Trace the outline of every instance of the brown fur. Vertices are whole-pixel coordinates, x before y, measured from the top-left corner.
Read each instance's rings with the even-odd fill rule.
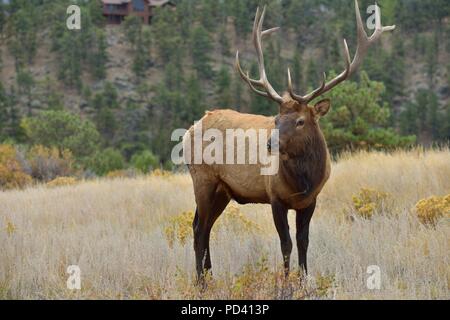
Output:
[[[209,250],[209,233],[214,223],[231,199],[243,204],[250,203],[271,204],[275,212],[278,207],[283,211],[294,209],[300,214],[301,210],[306,210],[312,206],[330,175],[330,160],[325,140],[319,126],[318,119],[325,114],[318,106],[329,103],[325,100],[320,102],[314,107],[303,105],[285,96],[285,101],[280,108],[280,114],[275,118],[240,113],[230,110],[219,110],[206,113],[201,122],[204,131],[212,128],[220,130],[225,137],[225,129],[265,129],[269,132],[276,127],[280,132],[280,166],[278,174],[271,176],[264,176],[260,174],[261,164],[225,165],[190,164],[189,168],[193,181],[197,208],[196,217],[194,222],[195,246],[197,258],[197,270],[200,276],[204,269],[211,269]],[[294,125],[300,117],[305,123],[300,129]],[[186,134],[191,136],[192,144],[194,127]],[[204,148],[208,145],[208,141],[203,143]]]

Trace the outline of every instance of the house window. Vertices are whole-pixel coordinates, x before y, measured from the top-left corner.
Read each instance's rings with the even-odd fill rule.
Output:
[[[138,11],[142,12],[145,11],[145,1],[143,0],[133,0],[133,9],[134,11]]]

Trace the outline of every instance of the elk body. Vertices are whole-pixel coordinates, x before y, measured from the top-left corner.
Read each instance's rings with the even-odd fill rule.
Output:
[[[364,29],[357,1],[355,3],[358,38],[358,44],[355,57],[351,60],[346,41],[344,39],[344,55],[346,63],[346,69],[335,78],[327,82],[325,74],[321,86],[304,97],[294,93],[290,73],[288,69],[288,92],[280,96],[270,84],[266,76],[262,46],[262,39],[278,30],[278,27],[262,32],[265,10],[257,10],[253,30],[253,40],[258,58],[260,80],[251,79],[242,69],[239,62],[239,52],[236,56],[236,68],[242,78],[253,91],[278,103],[280,113],[274,117],[267,117],[240,113],[230,110],[218,110],[209,112],[200,120],[203,132],[212,128],[224,133],[228,129],[265,129],[269,132],[276,128],[279,133],[279,141],[268,143],[269,152],[275,144],[279,153],[279,170],[275,175],[261,176],[261,164],[192,164],[188,165],[193,182],[197,207],[193,224],[196,268],[200,280],[205,271],[211,270],[211,261],[209,243],[211,228],[232,199],[241,204],[254,203],[270,204],[276,229],[280,239],[285,271],[289,270],[292,247],[287,216],[288,210],[293,209],[296,213],[296,236],[299,266],[307,273],[307,254],[309,239],[309,225],[315,209],[317,197],[330,176],[330,159],[325,139],[320,128],[319,119],[327,114],[330,108],[329,99],[322,100],[313,105],[308,104],[346,79],[356,71],[368,49],[381,35],[385,31],[393,30],[396,26],[382,27],[379,9],[376,13],[376,29],[372,36],[368,37]],[[194,136],[195,125],[187,133],[190,139]],[[206,147],[209,142],[202,142]]]

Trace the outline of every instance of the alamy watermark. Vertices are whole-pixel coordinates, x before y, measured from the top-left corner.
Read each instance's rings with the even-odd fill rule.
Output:
[[[67,289],[72,290],[81,290],[81,270],[79,266],[75,265],[69,265],[67,269],[67,274],[68,272],[69,276],[66,283],[67,287]]]
[[[369,290],[380,290],[381,288],[381,269],[379,266],[375,265],[371,265],[367,267],[367,271],[365,272],[370,275],[369,276],[366,281],[366,285]]]
[[[171,156],[172,162],[176,165],[186,164],[231,165],[261,165],[260,171],[261,175],[273,175],[277,174],[279,167],[279,156],[278,152],[279,132],[276,128],[272,130],[266,129],[227,129],[224,131],[214,128],[210,128],[203,131],[203,123],[200,121],[193,126],[193,133],[185,129],[177,129],[172,133],[171,140],[179,142],[172,150]]]
[[[66,13],[71,16],[69,16],[66,21],[66,25],[69,30],[81,30],[81,10],[79,6],[75,5],[71,5],[67,8]]]
[[[81,30],[81,10],[79,6],[74,4],[67,7],[66,14],[71,16],[69,16],[66,21],[66,25],[69,30]],[[366,13],[370,15],[366,21],[367,27],[370,31],[376,28],[376,20],[377,14],[380,10],[380,7],[376,4],[367,6]]]

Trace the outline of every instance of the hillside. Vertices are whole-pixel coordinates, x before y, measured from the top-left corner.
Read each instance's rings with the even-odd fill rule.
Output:
[[[122,106],[129,100],[142,103],[138,93],[138,85],[132,71],[132,54],[121,26],[113,25],[107,25],[103,27],[106,33],[108,59],[105,79],[95,80],[86,73],[83,77],[83,84],[96,92],[102,89],[105,81],[113,83],[118,90],[118,100]],[[51,45],[47,33],[39,34],[39,46],[36,56],[27,68],[37,83],[42,82],[48,77],[57,80],[57,55],[50,50]],[[411,55],[407,55],[404,59],[404,63],[410,67],[406,69],[404,77],[405,95],[395,99],[408,100],[413,100],[418,89],[428,89],[428,80],[425,74],[426,62]],[[447,81],[449,76],[447,65],[450,60],[450,52],[442,50],[437,57],[437,65],[434,91],[442,105],[448,104],[450,100],[450,88]],[[256,59],[251,42],[251,35],[237,39],[232,22],[228,21],[226,29],[230,39],[228,49],[230,53],[240,50],[245,60]],[[0,79],[5,87],[14,86],[17,82],[17,76],[14,57],[9,51],[6,44],[2,43],[0,47],[2,54],[3,68],[0,75]],[[86,102],[78,91],[59,82],[52,88],[62,93],[64,97],[64,107],[77,112]],[[150,88],[163,81],[164,73],[164,62],[160,60],[158,54],[152,53],[152,64],[146,71],[144,81]],[[215,38],[211,56],[211,63],[213,70],[217,73],[223,65],[231,74],[235,74],[233,54],[223,57],[220,53],[220,45]],[[287,61],[291,60],[297,49],[294,44],[296,35],[291,32],[284,34],[280,31],[281,47],[281,56]],[[206,91],[206,103],[211,109],[215,108],[214,79],[203,83],[203,87]],[[311,59],[324,48],[317,47],[308,47],[306,43],[307,48],[302,52],[306,60]],[[392,47],[392,36],[387,35],[382,45],[388,50]],[[228,107],[250,111],[248,103],[243,103],[239,106],[232,105]],[[245,100],[250,99],[249,90],[242,84]],[[193,72],[189,67],[193,63],[188,59],[184,63],[187,72]],[[411,40],[405,39],[404,44],[407,47],[411,45]],[[155,95],[154,90],[149,89],[149,99]],[[425,37],[430,37],[430,31],[420,34]],[[392,107],[400,109],[401,105],[395,105]],[[23,104],[28,103],[24,98]],[[329,70],[317,70],[321,72]]]

